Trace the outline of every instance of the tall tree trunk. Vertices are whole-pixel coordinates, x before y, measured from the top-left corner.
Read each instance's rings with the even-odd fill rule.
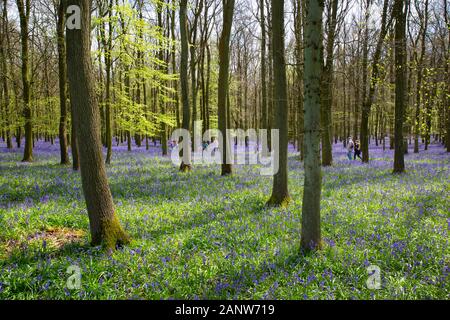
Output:
[[[176,16],[174,8],[173,11],[171,15],[171,37],[173,42],[172,47],[171,53],[172,55],[171,59],[172,67],[172,72],[173,74],[177,73],[176,68],[176,39],[175,30]],[[173,94],[175,102],[174,103],[176,118],[177,128],[180,128],[181,124],[180,114],[179,101],[179,97],[178,82],[179,81],[175,80],[173,82],[173,86],[174,92]],[[172,0],[171,4],[173,5],[176,1],[177,0]]]
[[[331,166],[333,162],[332,147],[332,115],[331,115],[333,100],[333,92],[334,52],[335,36],[336,34],[337,18],[338,0],[332,0],[329,15],[327,38],[327,46],[326,51],[327,55],[323,73],[322,76],[322,85],[321,108],[322,136],[322,166]]]
[[[16,0],[19,13],[20,21],[21,55],[22,65],[21,69],[22,71],[23,95],[23,102],[24,104],[23,115],[25,119],[25,142],[24,155],[22,161],[25,162],[33,162],[33,143],[32,120],[32,114],[30,102],[31,98],[30,84],[30,69],[29,60],[28,37],[30,12],[31,8],[30,4],[30,0]]]
[[[211,70],[211,54],[209,45],[207,45],[206,48],[207,67],[206,90],[205,96],[206,106],[205,112],[206,120],[206,130],[208,130],[211,128],[210,115],[210,90]]]
[[[401,0],[395,0],[394,5],[393,12],[395,19],[395,55],[396,77],[395,81],[396,85],[395,94],[396,92],[395,103],[395,140],[394,173],[399,174],[405,171],[404,153],[403,128],[405,115],[406,89],[407,74],[406,53],[406,31],[407,3]]]
[[[295,22],[295,34],[296,44],[295,48],[296,68],[296,73],[297,81],[296,79],[297,95],[296,99],[297,103],[297,127],[298,150],[300,153],[300,160],[303,161],[304,159],[304,106],[303,83],[304,72],[303,59],[303,21],[304,9],[303,2],[300,0],[294,0]]]
[[[110,165],[112,157],[112,132],[111,109],[111,86],[112,56],[112,49],[113,25],[112,18],[113,2],[114,1],[110,0],[108,6],[108,37],[109,38],[105,39],[105,31],[103,30],[104,37],[103,42],[105,57],[105,65],[106,79],[105,88],[106,92],[105,99],[105,136],[107,152],[105,163]]]
[[[273,23],[272,40],[273,46],[272,55],[274,70],[274,103],[276,112],[276,116],[274,129],[279,130],[279,145],[274,147],[274,152],[278,152],[279,156],[279,164],[274,166],[279,168],[274,177],[272,195],[268,203],[270,206],[286,206],[290,203],[290,198],[288,190],[288,131],[289,133],[288,116],[287,85],[286,71],[284,33],[284,0],[272,0],[272,19]]]
[[[447,86],[447,93],[445,96],[444,100],[446,107],[446,112],[447,116],[446,123],[446,137],[445,139],[447,150],[450,154],[450,94],[449,96],[450,88],[450,24],[449,13],[447,7],[447,0],[444,0],[444,17],[448,32],[447,33],[448,38],[447,45],[448,46],[446,50],[444,50],[446,59],[446,64]]]
[[[266,75],[267,71],[266,66],[266,30],[265,7],[265,3],[264,5],[265,0],[260,0],[259,6],[260,8],[260,16],[261,38],[261,121],[261,129],[269,129],[268,113],[267,90],[267,84]],[[266,156],[269,150],[264,146],[267,145],[263,143],[263,155]]]
[[[181,49],[180,75],[181,89],[181,96],[183,112],[182,128],[190,132],[190,127],[191,125],[190,120],[191,116],[189,102],[189,98],[188,71],[188,62],[189,46],[187,32],[187,0],[181,0],[180,3],[179,16],[180,14],[180,27]],[[183,172],[191,171],[192,167],[191,162],[187,163],[183,161],[180,167],[180,171]],[[183,153],[187,152],[186,159],[190,159],[190,148],[186,148],[188,149],[183,149]]]
[[[380,75],[379,63],[381,56],[384,41],[386,37],[390,22],[387,21],[387,18],[389,2],[388,0],[384,0],[382,16],[380,33],[375,51],[373,60],[372,65],[372,73],[370,83],[370,87],[368,95],[363,97],[364,99],[362,110],[361,125],[361,148],[363,160],[364,164],[369,162],[369,118],[373,102],[378,79]]]
[[[307,0],[306,11],[305,44],[305,59],[304,63],[305,67],[304,81],[305,89],[305,174],[302,213],[301,248],[306,251],[319,249],[321,245],[320,208],[322,177],[320,159],[320,131],[321,127],[320,120],[321,90],[320,85],[322,66],[321,58],[322,18],[324,4],[324,0]]]
[[[162,155],[166,157],[168,153],[167,136],[167,127],[165,122],[162,122],[160,130],[162,150]],[[157,6],[157,16],[158,26],[161,31],[163,30],[163,4],[161,1]],[[163,115],[166,115],[166,103],[164,100],[163,95],[160,88],[157,91],[159,106],[160,104],[160,110]],[[159,45],[160,45],[158,52],[158,58],[160,61],[164,61],[164,45],[162,40]],[[164,66],[160,66],[159,68],[161,72],[168,74],[168,69]],[[142,9],[140,13],[140,18],[143,19],[142,13]],[[168,66],[168,63],[165,65]]]
[[[230,117],[229,112],[230,108],[229,103],[227,103],[229,92],[229,77],[230,55],[230,37],[232,26],[235,0],[223,0],[223,27],[219,45],[219,67],[220,65],[218,83],[218,115],[219,129],[223,136],[222,147],[222,170],[221,174],[224,176],[232,174],[232,160],[230,154],[231,151],[229,147],[231,145],[228,140],[227,131],[229,127]]]
[[[121,245],[129,242],[129,238],[123,230],[115,213],[112,196],[109,187],[105,167],[102,158],[102,148],[100,132],[100,117],[97,99],[94,87],[94,82],[90,52],[91,44],[90,38],[91,16],[91,0],[68,0],[68,5],[78,5],[81,10],[81,30],[75,29],[67,29],[67,56],[70,93],[77,125],[77,140],[79,144],[82,185],[86,202],[89,217],[92,245],[102,245],[108,249],[115,249],[116,245]]]
[[[65,26],[65,8],[63,0],[59,0],[57,11],[57,21],[58,55],[59,81],[60,111],[59,134],[60,152],[61,164],[65,165],[69,163],[67,135],[67,72],[65,40],[64,28]]]
[[[421,37],[421,51],[419,59],[417,62],[417,77],[416,100],[415,118],[414,127],[414,153],[419,153],[419,146],[420,124],[420,112],[422,105],[424,99],[422,99],[423,95],[422,91],[423,75],[423,64],[426,51],[426,36],[428,20],[428,0],[426,0],[425,4],[424,19],[421,23],[420,33]]]
[[[8,27],[7,4],[7,0],[3,0],[3,11],[2,22],[3,30],[1,30],[1,39],[0,58],[2,62],[2,75],[1,79],[3,83],[4,99],[5,118],[6,130],[5,136],[7,147],[8,149],[12,149],[12,144],[10,122],[10,110],[11,108],[10,103],[10,99],[8,81],[9,69],[8,71],[7,55],[6,51],[9,50]]]

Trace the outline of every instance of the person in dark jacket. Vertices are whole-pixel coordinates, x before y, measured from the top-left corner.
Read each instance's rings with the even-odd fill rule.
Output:
[[[360,141],[358,140],[355,141],[354,152],[354,159],[355,161],[357,157],[362,160],[361,153],[361,148]]]

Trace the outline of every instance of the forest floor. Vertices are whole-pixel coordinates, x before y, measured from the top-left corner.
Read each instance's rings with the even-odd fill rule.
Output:
[[[20,164],[21,151],[0,148],[0,299],[167,299],[172,298],[209,299],[450,299],[450,157],[441,146],[434,145],[427,151],[406,155],[407,173],[401,176],[392,176],[392,151],[371,147],[373,161],[368,165],[348,161],[341,145],[334,147],[335,164],[323,172],[322,231],[325,247],[322,251],[304,256],[299,251],[304,170],[296,155],[292,154],[289,163],[290,190],[293,201],[287,209],[271,209],[264,206],[271,192],[272,178],[259,175],[258,166],[238,166],[233,177],[221,178],[217,166],[197,167],[189,174],[180,174],[169,160],[161,158],[154,149],[149,155],[144,149],[127,153],[122,146],[114,150],[113,164],[107,169],[118,215],[133,240],[131,244],[109,255],[89,246],[89,226],[78,173],[57,164],[59,157],[58,147],[39,142],[35,149],[35,164]],[[81,289],[69,290],[66,285],[70,274],[66,271],[71,264],[81,267]],[[381,287],[378,291],[367,288],[368,268],[371,264],[380,267]]]

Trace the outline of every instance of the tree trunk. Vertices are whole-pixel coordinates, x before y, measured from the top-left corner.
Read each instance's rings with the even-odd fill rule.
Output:
[[[269,129],[268,113],[267,92],[267,84],[266,75],[267,71],[266,66],[266,28],[265,9],[264,11],[265,3],[264,5],[265,0],[260,0],[260,16],[261,38],[261,121],[261,129]],[[268,156],[268,149],[263,143],[263,149],[262,151],[264,156]]]
[[[274,70],[274,100],[276,116],[274,129],[279,130],[279,145],[274,147],[274,152],[279,152],[279,158],[278,171],[274,177],[272,195],[267,205],[276,206],[286,206],[290,203],[290,198],[288,190],[288,133],[289,129],[288,122],[287,82],[286,75],[285,49],[284,36],[284,0],[272,0],[272,18],[273,23],[272,40],[273,46],[272,55]]]
[[[94,87],[94,82],[90,52],[91,44],[90,40],[91,0],[69,0],[67,5],[78,5],[81,10],[81,30],[76,29],[72,30],[67,29],[67,56],[70,93],[76,121],[76,132],[79,145],[82,184],[89,217],[92,245],[102,245],[108,249],[115,249],[116,245],[121,245],[129,242],[129,238],[123,230],[115,213],[112,196],[109,187],[105,167],[102,158],[102,148],[100,132],[100,117],[97,99]]]
[[[301,248],[306,251],[320,249],[321,245],[320,210],[321,188],[322,180],[320,158],[320,107],[321,103],[320,92],[322,65],[321,58],[322,20],[324,2],[320,0],[308,0],[306,10],[305,47],[305,59],[304,63],[305,67],[304,81],[305,89],[305,173],[302,214]]]
[[[333,74],[334,68],[333,64],[334,54],[334,49],[337,19],[338,0],[332,0],[330,7],[328,27],[327,44],[327,53],[326,62],[322,76],[322,85],[321,108],[322,136],[322,166],[331,166],[333,162],[332,147],[332,118],[331,114],[333,101]]]
[[[229,91],[229,77],[230,55],[230,36],[231,32],[234,9],[235,0],[223,0],[224,7],[223,12],[223,27],[219,45],[219,67],[220,65],[218,83],[218,115],[219,129],[223,136],[222,147],[222,176],[224,176],[232,174],[232,161],[230,154],[229,143],[227,134],[228,124],[230,120],[229,113],[230,105],[227,106],[227,98]]]
[[[2,61],[2,69],[3,73],[1,79],[3,83],[4,98],[5,120],[6,127],[5,131],[5,136],[7,147],[8,149],[12,149],[12,144],[10,122],[10,110],[11,108],[10,103],[10,99],[8,81],[8,75],[9,75],[6,50],[9,50],[8,31],[7,1],[8,0],[4,0],[3,12],[2,21],[3,30],[0,31],[2,36],[1,40],[0,57]]]
[[[165,122],[162,122],[160,130],[162,150],[162,155],[166,157],[168,153],[167,136],[167,127]],[[163,28],[163,3],[158,3],[157,8],[157,16],[158,26],[162,32]],[[166,102],[164,101],[163,94],[158,88],[157,93],[160,110],[163,115],[166,115]],[[158,52],[158,58],[160,61],[164,61],[164,44],[162,40],[159,45],[160,45]],[[158,67],[162,73],[168,74],[168,63],[163,66]],[[142,8],[140,8],[140,19],[143,19],[142,12]],[[141,32],[142,39],[143,41],[143,36]]]
[[[447,150],[450,154],[450,94],[449,96],[450,88],[450,31],[447,33],[448,39],[447,43],[448,47],[447,50],[444,50],[446,59],[446,64],[447,86],[447,93],[444,98],[445,105],[447,118],[446,119],[446,137],[445,139]],[[449,15],[447,7],[447,0],[444,0],[444,17],[448,30],[450,30],[450,25]]]
[[[295,52],[296,63],[297,91],[297,120],[297,127],[298,150],[300,154],[300,160],[303,161],[304,159],[304,107],[303,84],[303,73],[304,69],[303,62],[303,24],[304,6],[302,6],[303,2],[299,0],[294,1],[295,21],[295,37],[296,41]]]
[[[176,18],[175,9],[173,9],[173,11],[171,15],[171,38],[173,42],[172,47],[172,55],[171,59],[172,67],[172,72],[173,74],[177,73],[176,68],[176,42],[175,28]],[[173,95],[175,100],[174,103],[176,118],[177,128],[180,128],[181,124],[180,116],[179,99],[178,81],[174,79],[173,83],[173,87],[174,91]],[[173,5],[176,1],[177,0],[171,0],[171,4]]]
[[[58,15],[57,20],[58,54],[59,82],[60,111],[59,134],[61,164],[65,165],[69,163],[67,135],[67,72],[65,40],[64,30],[65,22],[65,8],[63,0],[59,0],[57,9]]]
[[[112,18],[113,2],[114,1],[110,0],[108,7],[108,39],[103,39],[103,43],[105,55],[105,62],[106,82],[105,86],[106,93],[105,100],[105,136],[107,152],[105,163],[110,165],[112,157],[112,132],[111,109],[111,85],[112,55],[112,47],[113,27]]]
[[[30,85],[31,87],[30,78],[30,68],[29,61],[28,38],[29,26],[28,26],[31,8],[30,4],[30,0],[16,0],[19,13],[20,21],[21,54],[22,64],[21,69],[22,73],[23,93],[23,102],[24,104],[23,115],[25,119],[25,142],[24,155],[22,161],[25,162],[33,162],[33,143],[32,120],[32,115],[30,102],[31,98]]]
[[[373,102],[378,79],[380,74],[379,65],[379,59],[380,61],[384,41],[386,37],[389,26],[387,20],[389,1],[385,0],[384,3],[382,16],[380,33],[373,59],[372,66],[372,74],[370,82],[370,87],[369,92],[367,97],[363,96],[364,100],[362,109],[361,126],[361,148],[363,160],[364,164],[369,162],[369,118]]]
[[[395,142],[394,169],[394,173],[399,174],[405,172],[404,153],[403,130],[406,96],[407,67],[406,60],[406,28],[407,6],[402,0],[395,0],[394,5],[393,13],[395,17],[395,55],[396,77],[395,81],[396,85],[395,94],[396,92],[395,103]]]
[[[181,49],[180,75],[181,89],[181,94],[183,113],[182,128],[190,132],[190,120],[191,115],[190,113],[189,98],[188,71],[188,61],[189,47],[187,33],[187,0],[180,0],[180,9],[179,13],[180,17],[180,27]],[[180,167],[180,171],[183,172],[191,171],[192,167],[191,163],[186,163],[183,161]],[[190,148],[186,148],[188,149],[181,151],[191,153]],[[185,157],[190,160],[190,153]],[[180,154],[181,157],[184,154]]]

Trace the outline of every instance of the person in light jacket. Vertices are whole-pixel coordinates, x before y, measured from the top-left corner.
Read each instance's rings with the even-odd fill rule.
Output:
[[[353,160],[353,153],[355,146],[354,142],[353,141],[352,137],[350,137],[348,141],[347,148],[347,155],[349,160]]]

